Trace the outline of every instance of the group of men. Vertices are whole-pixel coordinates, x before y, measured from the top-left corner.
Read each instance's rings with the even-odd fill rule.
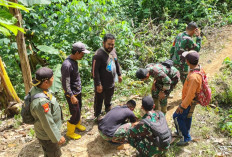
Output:
[[[195,23],[189,23],[185,32],[178,35],[175,40],[171,49],[171,59],[161,63],[153,63],[148,65],[143,69],[139,69],[136,73],[137,78],[144,80],[148,79],[150,76],[154,77],[152,89],[152,97],[147,96],[142,99],[141,113],[143,113],[142,119],[147,119],[152,122],[158,122],[160,114],[155,110],[161,110],[165,115],[167,111],[167,98],[180,79],[184,85],[182,92],[182,102],[176,111],[173,116],[177,130],[177,134],[184,137],[177,143],[180,145],[186,145],[191,139],[189,132],[191,126],[192,114],[196,103],[194,100],[196,93],[200,91],[202,79],[200,74],[192,72],[196,70],[203,71],[198,64],[199,58],[198,50],[199,52],[201,44],[200,32]],[[103,39],[103,46],[97,50],[92,60],[92,76],[94,80],[95,93],[94,100],[94,115],[96,120],[98,120],[98,127],[100,135],[106,140],[113,143],[128,143],[137,149],[140,155],[150,156],[162,152],[165,148],[159,148],[154,145],[153,134],[151,128],[142,121],[138,121],[133,112],[136,105],[135,100],[129,100],[125,105],[112,108],[111,101],[114,93],[115,79],[122,83],[121,71],[115,48],[115,37],[111,34],[106,34]],[[53,73],[51,69],[43,67],[36,71],[35,76],[32,82],[33,86],[30,92],[32,96],[38,93],[44,93],[47,97],[38,98],[33,100],[30,107],[31,112],[36,121],[34,124],[36,135],[40,142],[44,151],[45,157],[57,157],[61,156],[60,145],[65,143],[65,138],[61,135],[60,131],[62,115],[62,111],[54,97],[49,90],[53,82]],[[65,96],[68,103],[71,116],[67,123],[67,131],[66,136],[73,139],[78,139],[82,136],[74,132],[77,128],[80,131],[84,131],[87,129],[81,124],[82,90],[79,70],[77,60],[81,60],[85,54],[90,53],[82,42],[77,42],[72,45],[72,54],[66,58],[61,67],[62,80],[62,84]],[[102,106],[104,100],[105,110],[106,114],[103,119],[99,118],[102,113]],[[195,34],[198,38],[195,44],[191,37]]]

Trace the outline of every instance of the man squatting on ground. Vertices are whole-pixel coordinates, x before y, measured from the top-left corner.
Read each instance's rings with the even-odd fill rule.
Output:
[[[110,141],[120,142],[117,138],[121,138],[127,130],[126,129],[124,126],[125,122],[126,124],[129,119],[131,123],[128,123],[128,125],[132,125],[130,124],[136,122],[136,118],[133,112],[133,111],[136,106],[136,102],[133,100],[129,100],[125,105],[121,106],[117,106],[113,108],[105,115],[103,119],[100,120],[98,126],[99,132],[103,139],[112,142]]]

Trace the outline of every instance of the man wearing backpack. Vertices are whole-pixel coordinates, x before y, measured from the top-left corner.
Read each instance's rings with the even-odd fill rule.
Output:
[[[35,79],[33,79],[32,84],[34,86],[30,91],[30,95],[33,97],[37,95],[37,96],[38,97],[33,99],[30,105],[30,112],[34,119],[34,126],[35,132],[40,144],[41,144],[44,152],[44,156],[47,157],[60,157],[61,155],[60,145],[64,143],[65,143],[65,139],[61,134],[60,130],[62,123],[62,118],[61,109],[56,99],[49,90],[49,87],[51,87],[53,82],[53,71],[50,69],[45,67],[41,67],[43,68],[38,69],[35,74]]]
[[[182,54],[182,55],[186,60],[186,62],[190,68],[190,70],[188,74],[182,90],[182,102],[179,106],[176,111],[173,115],[173,117],[177,131],[177,134],[183,136],[183,138],[176,144],[181,146],[189,144],[187,143],[192,140],[190,135],[190,131],[192,119],[192,115],[194,110],[197,103],[197,99],[199,98],[195,97],[200,93],[202,86],[202,75],[205,75],[204,71],[198,63],[199,59],[199,55],[197,51],[191,50],[192,51],[187,51]]]
[[[144,114],[141,121],[140,121],[128,130],[126,140],[132,147],[136,148],[139,153],[139,156],[144,157],[150,157],[156,154],[160,154],[163,151],[167,149],[171,141],[171,133],[168,127],[165,117],[162,112],[157,112],[153,110],[154,104],[152,97],[148,96],[147,96],[142,99],[141,113],[143,113]],[[156,123],[162,120],[163,124],[160,125],[163,127],[158,127],[155,129],[161,129],[161,131],[165,134],[163,134],[166,138],[165,137],[162,141],[161,138],[154,134],[154,133],[151,127],[143,120],[149,121],[149,123]]]
[[[67,121],[67,131],[66,135],[71,138],[73,139],[77,139],[81,138],[81,135],[75,133],[76,128],[81,131],[85,131],[87,129],[82,125],[81,124],[81,114],[82,100],[82,96],[81,89],[82,91],[81,80],[77,60],[81,60],[84,56],[84,54],[86,54],[90,53],[82,42],[77,42],[72,45],[72,54],[66,58],[62,65],[61,70],[62,78],[62,86],[64,90],[66,99],[68,103],[69,107],[69,110],[71,114],[70,120]]]
[[[180,33],[175,39],[173,43],[172,47],[170,51],[170,57],[172,61],[173,59],[174,65],[179,71],[180,73],[180,78],[183,84],[187,76],[188,72],[188,66],[185,61],[183,57],[182,58],[182,53],[185,51],[195,50],[195,51],[199,52],[201,47],[201,43],[200,30],[199,31],[197,24],[194,22],[190,22],[186,28],[186,32]],[[196,35],[196,43],[192,40],[193,35]]]
[[[142,80],[147,80],[150,76],[154,77],[154,81],[151,89],[152,93],[152,96],[154,100],[155,106],[155,110],[160,110],[159,108],[161,107],[161,111],[165,114],[166,114],[167,110],[167,99],[169,95],[172,91],[178,82],[180,78],[180,75],[178,70],[173,66],[172,65],[172,61],[170,60],[166,60],[166,61],[161,64],[162,63],[158,63],[154,64],[154,63],[147,65],[145,69],[141,69],[137,70],[136,75],[136,77]]]

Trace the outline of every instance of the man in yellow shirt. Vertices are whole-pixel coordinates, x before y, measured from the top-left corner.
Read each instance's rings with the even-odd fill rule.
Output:
[[[192,119],[192,115],[195,107],[197,103],[196,104],[195,98],[196,100],[196,95],[200,92],[202,83],[202,77],[200,74],[193,72],[196,71],[204,71],[198,63],[199,59],[199,55],[197,51],[191,50],[192,51],[187,51],[182,54],[183,58],[184,56],[186,60],[186,62],[190,68],[190,70],[188,74],[182,90],[182,102],[179,106],[176,111],[173,115],[173,117],[177,131],[177,134],[181,135],[183,138],[176,144],[181,146],[189,144],[187,143],[192,140],[190,135],[190,131]]]

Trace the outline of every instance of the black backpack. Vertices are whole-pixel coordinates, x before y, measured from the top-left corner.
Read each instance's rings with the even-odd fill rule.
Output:
[[[159,148],[165,148],[169,146],[171,142],[171,131],[168,127],[165,116],[164,115],[161,111],[157,111],[157,118],[156,122],[153,122],[147,118],[141,120],[151,128],[153,134],[154,140],[154,146],[158,147]],[[148,115],[151,116],[151,114]]]
[[[28,95],[25,96],[24,100],[24,104],[22,106],[21,110],[21,114],[23,122],[23,123],[30,124],[34,124],[35,120],[30,111],[30,105],[33,100],[37,98],[45,98],[50,99],[43,93],[38,93],[32,96],[31,97],[31,93],[29,91]]]
[[[161,63],[163,65],[167,67],[167,68],[171,68],[173,65],[173,61],[168,59],[167,60]]]

